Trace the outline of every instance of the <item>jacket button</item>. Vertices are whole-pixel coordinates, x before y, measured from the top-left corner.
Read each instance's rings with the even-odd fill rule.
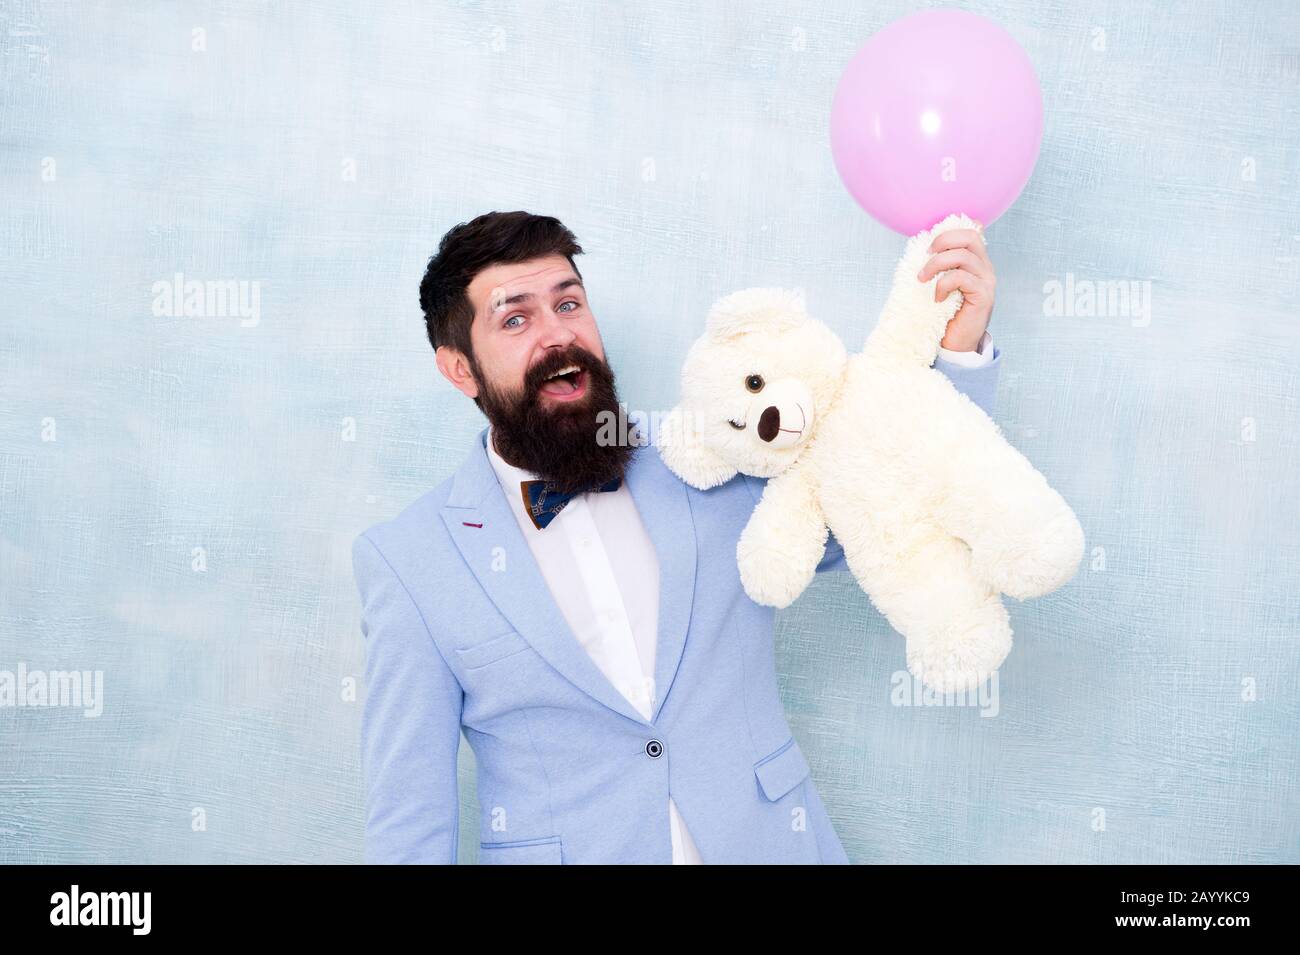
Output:
[[[659,758],[662,754],[664,746],[659,740],[652,739],[645,744],[645,753],[651,758]]]

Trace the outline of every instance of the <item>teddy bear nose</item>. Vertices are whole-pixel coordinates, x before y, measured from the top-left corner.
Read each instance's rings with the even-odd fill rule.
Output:
[[[779,434],[780,424],[780,413],[777,407],[769,406],[761,414],[757,428],[758,435],[764,442],[770,442]]]

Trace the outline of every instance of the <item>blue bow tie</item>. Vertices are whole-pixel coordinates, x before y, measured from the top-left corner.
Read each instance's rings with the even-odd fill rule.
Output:
[[[522,481],[520,485],[526,510],[538,530],[545,528],[563,509],[572,498],[589,491],[603,492],[617,490],[621,484],[621,479],[615,478],[603,484],[586,488],[570,493],[565,493],[555,490],[549,482],[541,480]]]

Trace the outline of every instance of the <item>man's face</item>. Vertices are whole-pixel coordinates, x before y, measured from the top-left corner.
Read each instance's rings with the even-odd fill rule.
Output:
[[[590,402],[590,374],[581,368],[560,378],[536,381],[538,374],[549,375],[573,364],[561,361],[567,352],[582,349],[601,362],[604,358],[603,345],[580,279],[564,256],[557,255],[521,263],[494,265],[479,273],[466,290],[474,312],[470,336],[481,389],[487,387],[504,397],[519,399],[526,384],[535,385],[539,404],[548,410],[559,411],[565,404]],[[534,382],[529,382],[529,371],[534,371]]]
[[[464,394],[477,398],[492,427],[493,443],[498,453],[508,462],[540,476],[562,490],[574,491],[622,477],[631,455],[631,445],[602,443],[603,422],[617,421],[620,409],[614,379],[580,279],[564,256],[556,255],[521,263],[488,267],[477,275],[466,290],[474,313],[470,331],[472,354],[464,356],[450,349],[439,348],[438,367]]]

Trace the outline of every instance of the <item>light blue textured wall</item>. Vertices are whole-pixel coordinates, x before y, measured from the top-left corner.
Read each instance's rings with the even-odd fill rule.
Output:
[[[474,408],[437,377],[417,311],[422,264],[447,227],[494,207],[557,214],[589,249],[581,265],[628,405],[665,409],[676,396],[675,369],[714,297],[749,284],[803,285],[813,310],[851,342],[870,329],[901,241],[857,210],[833,172],[825,121],[837,76],[859,43],[915,4],[663,2],[644,4],[4,4],[0,14],[0,288],[0,668],[103,670],[104,715],[88,720],[74,709],[0,708],[0,861],[352,861],[361,858],[360,705],[340,696],[363,662],[348,547],[358,530],[389,516],[452,472],[481,423]],[[996,420],[1072,502],[1089,534],[1083,572],[1056,596],[1012,608],[1017,644],[1000,677],[1000,712],[890,706],[887,677],[902,665],[902,648],[846,574],[826,577],[778,620],[779,665],[789,717],[850,856],[858,862],[1300,862],[1297,289],[1300,266],[1300,15],[1292,4],[1023,2],[970,4],[1007,26],[1030,51],[1045,89],[1047,128],[1037,172],[1020,201],[988,233],[1000,283],[992,330],[1005,355]],[[175,275],[260,283],[260,320],[155,316],[152,285]],[[1151,319],[1044,315],[1044,284],[1065,278],[1152,283]],[[462,748],[463,811],[474,811],[471,754]],[[473,822],[463,827],[465,860],[474,858]],[[206,831],[192,832],[193,808],[206,810]]]

